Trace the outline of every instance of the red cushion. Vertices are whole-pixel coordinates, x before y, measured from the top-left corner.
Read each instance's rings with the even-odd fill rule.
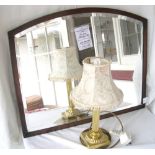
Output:
[[[133,72],[135,71],[132,70],[128,71],[130,70],[126,71],[128,70],[113,70],[111,71],[112,77],[113,79],[120,80],[124,80],[133,81]]]

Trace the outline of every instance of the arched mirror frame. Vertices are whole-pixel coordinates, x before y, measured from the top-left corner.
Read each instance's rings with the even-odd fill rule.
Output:
[[[17,99],[20,116],[23,134],[24,137],[28,137],[36,135],[50,132],[70,127],[90,122],[92,118],[89,118],[82,120],[66,124],[64,124],[44,129],[28,132],[25,117],[23,104],[18,74],[18,70],[16,57],[14,36],[18,33],[24,30],[42,22],[53,19],[58,17],[75,14],[84,13],[96,12],[105,13],[110,13],[123,15],[139,20],[143,23],[143,56],[142,85],[142,93],[141,104],[137,106],[125,109],[115,112],[117,115],[135,110],[137,110],[145,107],[145,105],[143,102],[143,98],[147,97],[146,96],[146,82],[147,62],[147,19],[144,18],[135,14],[124,11],[114,9],[106,8],[79,8],[77,9],[72,9],[54,13],[35,19],[20,26],[8,32],[10,51],[13,72],[13,73],[15,88]],[[103,114],[105,115],[101,115],[101,119],[113,116],[110,114]]]

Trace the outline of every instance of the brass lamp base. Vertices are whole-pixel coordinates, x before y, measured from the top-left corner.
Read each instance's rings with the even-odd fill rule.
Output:
[[[69,119],[76,118],[78,116],[82,115],[82,114],[78,109],[70,108],[65,111],[67,112],[63,112],[62,115],[63,119]]]
[[[104,148],[108,147],[110,145],[111,141],[111,137],[109,133],[105,129],[99,128],[98,132],[94,132],[92,129],[87,129],[82,132],[80,136],[80,140],[83,145],[91,149]]]

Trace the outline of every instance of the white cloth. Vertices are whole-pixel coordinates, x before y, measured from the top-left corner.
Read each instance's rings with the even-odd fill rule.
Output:
[[[154,67],[155,49],[155,22],[154,20],[153,27],[153,33],[151,41],[152,45],[151,43],[151,51],[148,55],[148,63],[149,61],[148,66],[147,80],[148,90],[147,88],[149,100],[148,102],[151,104],[147,106],[149,107],[147,108],[149,108],[151,112],[155,114],[155,82],[154,78],[155,72],[153,65]],[[154,10],[154,19],[155,17],[155,8]]]
[[[20,129],[19,116],[17,109],[15,94],[11,70],[11,63],[9,57],[6,56],[8,55],[4,52],[5,50],[3,47],[8,37],[3,34],[5,33],[1,33],[0,36],[1,36],[0,47],[0,148],[17,148],[22,146],[18,145],[21,143],[22,139],[21,133]]]
[[[118,115],[121,120],[124,126],[126,132],[130,134],[132,139],[132,143],[127,146],[121,146],[120,144],[114,148],[117,148],[146,148],[155,148],[155,133],[154,135],[155,127],[155,116],[146,108],[142,108],[144,109],[134,111],[126,114]],[[61,130],[54,132],[48,133],[43,135],[39,135],[34,137],[25,138],[24,141],[25,148],[30,149],[30,148],[41,149],[52,149],[59,148],[57,149],[70,148],[78,148],[76,149],[82,148],[86,148],[81,145],[79,137],[81,132],[86,129],[90,127],[90,123],[85,124]],[[114,117],[106,119],[100,121],[100,127],[102,127],[108,130],[114,129],[118,129],[120,128],[119,123]],[[113,139],[113,143],[115,143],[117,139]]]

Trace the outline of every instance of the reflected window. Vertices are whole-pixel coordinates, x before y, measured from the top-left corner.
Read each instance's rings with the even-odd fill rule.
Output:
[[[140,48],[141,38],[140,40],[141,32],[140,25],[136,24],[136,23],[124,20],[120,20],[120,24],[122,36],[123,47],[123,51],[124,55],[128,55],[137,54],[140,52]]]
[[[112,62],[116,62],[118,61],[117,58],[116,45],[114,29],[113,21],[112,18],[114,17],[110,16],[106,15],[107,16],[97,14],[93,14],[92,18],[91,16],[91,21],[93,29],[93,37],[94,43],[96,47],[95,46],[95,51],[96,55],[100,56],[112,61]]]
[[[58,20],[51,21],[47,23],[43,23],[23,32],[19,33],[15,38],[16,42],[16,49],[17,53],[16,54],[19,72],[19,76],[21,89],[25,112],[32,112],[37,111],[41,109],[48,109],[58,107],[63,107],[68,105],[67,92],[66,87],[66,83],[61,81],[56,82],[54,81],[49,81],[48,78],[49,75],[52,71],[52,57],[51,55],[53,50],[58,49],[69,46],[69,42],[67,34],[68,34],[65,20],[60,19]]]

